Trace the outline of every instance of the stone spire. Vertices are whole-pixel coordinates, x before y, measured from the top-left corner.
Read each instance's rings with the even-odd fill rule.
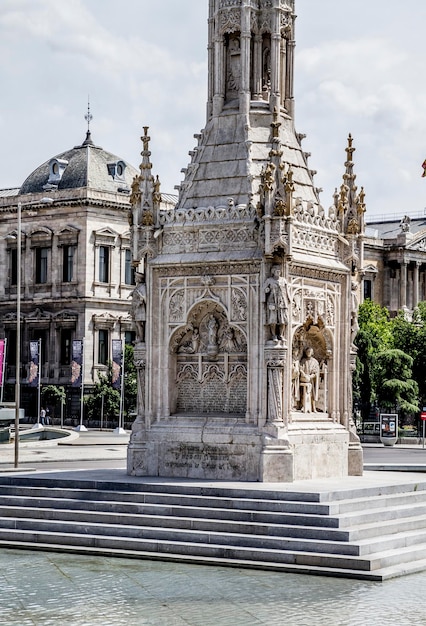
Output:
[[[345,236],[349,242],[349,252],[345,259],[346,263],[351,267],[352,274],[355,275],[362,266],[363,246],[362,242],[365,228],[364,215],[366,210],[364,189],[362,186],[359,192],[356,183],[356,176],[353,171],[354,167],[353,155],[356,149],[353,146],[353,138],[349,133],[346,151],[347,156],[345,164],[345,171],[343,175],[343,181],[339,191],[336,189],[334,197],[334,204],[336,208],[341,231]]]
[[[343,233],[354,235],[363,233],[364,229],[364,215],[366,210],[365,203],[365,194],[363,186],[358,194],[356,183],[356,176],[353,171],[354,167],[353,155],[356,149],[353,146],[353,139],[351,134],[349,134],[346,150],[347,158],[345,164],[345,172],[343,176],[343,182],[340,188],[340,193],[336,192],[338,213]]]
[[[132,228],[132,236],[133,258],[136,264],[146,256],[154,254],[153,233],[154,226],[158,223],[158,213],[161,201],[160,184],[159,176],[154,177],[152,173],[151,153],[149,149],[150,138],[148,134],[149,127],[143,127],[144,133],[141,139],[143,145],[143,149],[141,153],[142,161],[139,167],[141,173],[134,178],[132,185],[132,192],[130,198],[130,202],[132,207],[130,220],[130,224]],[[143,237],[140,233],[145,231]]]
[[[296,135],[294,128],[294,25],[295,21],[294,0],[210,0],[208,57],[209,71],[207,114],[206,126],[197,137],[198,145],[190,152],[191,162],[184,171],[185,177],[179,188],[178,209],[227,206],[231,199],[234,206],[258,206],[263,173],[271,160],[271,151],[280,150],[281,174],[291,168],[295,197],[305,204],[318,205],[318,192],[313,183],[314,171],[309,169],[307,162],[308,154],[303,152],[301,146],[302,135]]]

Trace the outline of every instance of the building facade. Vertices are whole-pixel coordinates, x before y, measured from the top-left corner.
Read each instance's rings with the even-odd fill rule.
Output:
[[[68,413],[79,415],[78,400],[79,390],[70,390],[72,340],[81,338],[84,342],[83,379],[85,388],[89,389],[96,381],[100,372],[105,372],[111,356],[111,345],[113,338],[132,343],[135,335],[133,322],[130,315],[131,297],[135,285],[130,236],[129,213],[132,182],[138,171],[122,159],[94,144],[89,131],[83,143],[48,160],[31,173],[20,188],[0,191],[0,264],[4,269],[0,281],[0,335],[8,340],[7,359],[5,374],[6,386],[14,383],[16,374],[17,246],[17,210],[20,202],[21,222],[21,362],[22,404],[28,416],[35,416],[37,409],[34,392],[27,387],[30,360],[29,342],[41,340],[41,384],[64,385],[68,390]]]

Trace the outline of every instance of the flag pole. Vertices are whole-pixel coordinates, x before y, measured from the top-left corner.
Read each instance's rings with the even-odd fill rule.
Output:
[[[0,399],[0,403],[3,403],[4,382],[5,372],[6,359],[7,351],[7,338],[4,339],[3,350],[2,373],[1,379],[2,381],[1,386]]]
[[[83,399],[84,401],[84,338],[82,341],[81,368],[81,386],[80,409],[80,424],[75,429],[76,431],[83,432],[87,431],[87,428],[83,425],[84,404]]]

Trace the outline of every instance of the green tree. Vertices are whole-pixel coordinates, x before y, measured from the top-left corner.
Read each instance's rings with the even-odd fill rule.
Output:
[[[393,327],[394,343],[395,347],[410,355],[413,359],[412,374],[413,379],[417,382],[419,389],[419,394],[422,401],[422,406],[425,405],[426,399],[426,302],[421,302],[415,310],[412,319],[408,319],[404,313],[401,311],[393,321]]]
[[[93,393],[89,396],[85,396],[85,414],[89,420],[100,420],[101,414],[104,420],[112,421],[119,415],[120,407],[120,390],[117,390],[112,387],[112,363],[108,363],[108,370],[106,374],[99,374],[99,379],[94,387]],[[124,395],[123,410],[125,416],[134,411],[136,404],[137,392],[136,369],[134,363],[134,353],[133,346],[126,344],[124,352]]]
[[[359,330],[355,342],[358,349],[357,355],[356,368],[353,379],[353,393],[354,401],[360,405],[363,421],[368,420],[372,403],[376,400],[375,379],[374,373],[377,353],[393,347],[392,326],[387,309],[367,299],[360,305],[358,314]]]
[[[41,393],[41,397],[44,405],[49,405],[52,409],[52,417],[55,417],[55,410],[58,405],[65,404],[66,400],[66,392],[63,386],[50,385],[42,386]]]
[[[85,396],[84,400],[85,404],[85,414],[88,420],[98,420],[113,421],[119,413],[120,403],[120,392],[112,387],[112,364],[109,362],[107,374],[99,374],[99,379],[95,384],[93,392],[90,396]]]
[[[398,412],[401,416],[401,422],[403,422],[404,416],[413,415],[419,412],[418,397],[418,386],[416,381],[412,377],[413,358],[401,350],[394,348],[378,352],[376,356],[374,370],[374,378],[376,395],[379,406],[389,410]]]

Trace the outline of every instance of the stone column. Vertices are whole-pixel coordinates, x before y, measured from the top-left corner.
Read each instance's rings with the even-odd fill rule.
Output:
[[[406,307],[407,303],[407,262],[403,260],[400,264],[400,271],[401,275],[400,286],[400,308]]]
[[[287,49],[287,61],[286,84],[286,94],[285,107],[290,116],[294,119],[294,95],[293,91],[294,87],[294,62],[295,42],[296,41],[292,40],[288,42]]]
[[[271,87],[270,108],[273,112],[275,108],[279,111],[280,103],[280,83],[281,79],[280,64],[281,41],[280,26],[280,9],[275,7],[272,17],[271,54]]]
[[[280,47],[281,45],[280,56],[280,69],[281,75],[280,92],[281,98],[280,97],[281,105],[285,107],[286,80],[287,62],[287,42],[285,38],[281,38],[281,42]]]
[[[418,304],[419,302],[419,270],[421,263],[422,262],[416,261],[415,261],[413,273],[414,274],[413,287],[413,301],[412,305],[414,309]]]
[[[213,115],[218,116],[222,111],[224,103],[225,91],[225,76],[226,72],[225,61],[225,41],[223,36],[219,35],[215,38],[214,45],[214,76],[212,80],[214,84],[213,109]]]
[[[208,89],[207,112],[207,118],[210,119],[213,113],[214,82],[214,63],[215,59],[214,36],[214,19],[212,16],[214,8],[210,2],[210,16],[208,22],[208,29],[209,33],[208,42],[208,66],[209,70],[208,75]]]
[[[241,65],[241,75],[240,108],[240,112],[244,114],[248,114],[250,109],[250,75],[251,65],[250,61],[251,53],[251,23],[250,25],[251,11],[250,6],[243,6],[241,10],[241,41],[240,45],[241,53],[240,61]]]
[[[284,421],[284,370],[286,362],[286,351],[272,348],[265,351],[266,366],[267,374],[267,423],[278,423],[282,425]]]
[[[262,35],[258,34],[254,36],[253,67],[253,100],[262,100],[262,40],[263,42]]]

